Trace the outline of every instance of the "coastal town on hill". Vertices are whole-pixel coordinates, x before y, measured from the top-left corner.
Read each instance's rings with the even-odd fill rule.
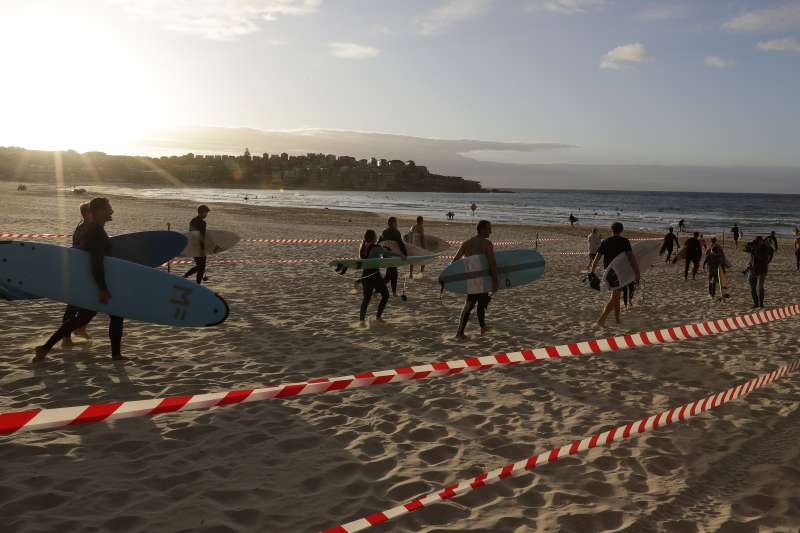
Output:
[[[427,168],[412,161],[377,159],[357,159],[351,156],[316,153],[293,155],[286,153],[253,155],[248,148],[240,155],[198,155],[191,153],[180,156],[147,157],[143,156],[110,155],[102,152],[50,151],[30,150],[14,147],[0,147],[0,181],[51,182],[58,168],[65,184],[121,183],[147,185],[179,182],[187,186],[306,189],[323,190],[357,190],[472,193],[485,191],[477,181],[431,173]]]

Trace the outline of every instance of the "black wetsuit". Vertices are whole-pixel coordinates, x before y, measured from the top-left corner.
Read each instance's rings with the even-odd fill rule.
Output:
[[[768,266],[773,257],[774,251],[766,242],[762,241],[758,246],[755,242],[748,244],[745,250],[751,254],[751,258],[749,268],[749,281],[751,288],[751,295],[754,303],[754,307],[764,307],[765,283],[768,270]]]
[[[663,242],[662,251],[667,251],[666,262],[669,263],[673,250],[673,246],[679,247],[679,242],[677,236],[673,233],[670,232],[665,235]]]
[[[206,256],[194,257],[195,266],[185,273],[183,277],[187,278],[196,273],[196,283],[201,284],[203,280],[206,268]],[[196,231],[200,233],[202,241],[205,242],[207,224],[203,218],[199,215],[190,221],[189,228],[190,231]]]
[[[718,245],[714,245],[708,251],[705,258],[704,264],[707,268],[708,273],[709,291],[710,296],[714,297],[716,294],[716,289],[719,276],[719,271],[723,266],[725,262],[725,256],[723,251]]]
[[[735,244],[738,245],[738,240],[740,239],[741,233],[741,232],[738,226],[734,226],[731,230]]]
[[[380,319],[390,296],[384,280],[380,274],[380,269],[364,269],[362,272],[362,279],[363,297],[360,309],[360,321],[365,320],[367,310],[373,294],[376,291],[381,294],[381,300],[378,307],[377,316]],[[389,254],[379,246],[375,245],[370,245],[359,254],[362,259],[382,257]]]
[[[403,254],[407,256],[407,251],[401,234],[399,230],[392,228],[386,228],[383,232],[378,242],[387,241],[394,241],[398,242]],[[392,289],[392,293],[396,296],[397,295],[398,273],[398,269],[395,267],[388,267],[386,271],[384,283],[389,283]]]
[[[80,248],[80,240],[85,224],[82,220],[76,227],[72,235],[72,248]],[[80,309],[70,304],[67,304],[64,314],[62,318],[62,323],[68,322],[72,318],[76,317]]]
[[[685,241],[684,247],[686,248],[685,265],[684,275],[687,280],[690,264],[693,265],[692,274],[694,279],[700,266],[700,261],[702,258],[702,247],[699,239],[692,237]]]
[[[111,256],[111,242],[107,234],[102,226],[93,222],[86,222],[80,236],[79,248],[89,253],[91,272],[95,282],[100,290],[108,290],[105,277],[104,262],[106,256]],[[73,331],[88,324],[96,315],[96,311],[80,309],[74,317],[64,323],[50,338],[43,346],[47,352],[59,341]],[[109,332],[113,359],[121,359],[121,342],[123,330],[123,318],[110,315]]]

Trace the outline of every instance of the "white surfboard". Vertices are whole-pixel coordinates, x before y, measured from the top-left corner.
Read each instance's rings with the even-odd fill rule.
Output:
[[[407,252],[407,256],[427,256],[432,255],[430,251],[415,245],[408,243],[404,243]],[[380,244],[383,248],[396,254],[401,256],[402,251],[398,242],[391,240],[381,241]]]
[[[427,253],[433,252],[436,253],[442,252],[450,248],[450,244],[446,241],[435,236],[426,233],[424,236],[424,241],[421,245],[421,247],[425,249]],[[419,236],[411,233],[404,234],[403,240],[407,243],[413,243],[420,247]]]
[[[629,285],[635,281],[635,273],[626,253],[623,253],[618,255],[604,271],[601,277],[601,290],[605,291],[620,288]],[[636,258],[639,269],[642,276],[648,271],[653,264],[659,261],[659,253],[662,242],[656,241],[641,241],[632,245],[633,254]]]
[[[223,230],[206,230],[205,241],[203,244],[201,234],[197,231],[192,231],[185,233],[188,239],[188,243],[186,247],[180,254],[181,257],[198,257],[216,254],[228,250],[237,244],[240,239],[239,235],[229,231]]]

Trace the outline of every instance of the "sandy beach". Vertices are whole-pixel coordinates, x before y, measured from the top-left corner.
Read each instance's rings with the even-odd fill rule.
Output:
[[[454,482],[601,431],[722,390],[790,362],[796,355],[797,317],[735,332],[672,344],[344,392],[43,431],[26,431],[0,438],[0,513],[4,532],[75,531],[222,531],[312,532],[381,511]],[[228,300],[231,316],[220,327],[183,329],[126,321],[123,343],[124,365],[110,361],[106,316],[99,315],[90,326],[91,341],[53,350],[46,365],[31,366],[33,351],[59,324],[64,304],[48,301],[0,302],[0,412],[59,407],[256,387],[566,343],[743,314],[753,306],[743,270],[749,256],[725,246],[734,267],[729,275],[731,299],[717,302],[708,298],[706,274],[684,283],[682,268],[658,264],[644,276],[644,285],[620,324],[599,332],[593,327],[605,300],[580,282],[587,257],[557,254],[585,250],[586,226],[494,226],[493,241],[518,241],[549,237],[538,247],[548,262],[543,279],[496,295],[487,311],[491,334],[480,338],[474,314],[464,343],[454,340],[462,298],[440,291],[436,279],[446,261],[429,264],[424,279],[407,282],[407,301],[391,298],[382,323],[358,327],[359,294],[352,294],[352,283],[324,265],[328,259],[356,256],[357,244],[274,245],[242,242],[219,259],[318,259],[324,262],[303,264],[208,264],[208,286]],[[800,529],[799,379],[793,376],[691,421],[537,469],[533,474],[504,481],[380,526],[375,531],[472,532],[587,531],[787,531]],[[383,230],[386,217],[370,213],[210,204],[209,228],[232,230],[245,239],[313,238],[360,239],[366,229]],[[36,186],[18,194],[16,184],[0,183],[0,231],[70,233],[78,220],[78,205],[90,198]],[[195,203],[113,197],[114,220],[106,226],[110,235],[168,227],[184,232],[195,212]],[[766,305],[773,308],[799,302],[792,241],[782,240],[766,283]],[[426,220],[426,232],[458,241],[474,235],[473,221]],[[406,230],[413,220],[401,217],[400,228]],[[662,236],[628,231],[627,237]]]

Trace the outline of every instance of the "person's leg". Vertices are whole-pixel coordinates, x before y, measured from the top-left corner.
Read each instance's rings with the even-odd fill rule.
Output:
[[[398,269],[394,267],[386,268],[386,275],[385,280],[391,285],[392,293],[395,297],[397,295],[398,273]]]
[[[597,322],[597,326],[603,327],[605,326],[605,322],[607,318],[619,305],[619,289],[614,289],[611,293],[609,300],[605,307],[603,312]]]
[[[481,335],[485,335],[487,331],[487,327],[485,317],[486,310],[491,300],[491,296],[487,293],[483,293],[478,295],[477,306],[477,315],[479,323],[481,330]]]
[[[748,280],[750,285],[751,291],[751,295],[754,303],[754,307],[759,307],[759,300],[757,290],[757,285],[758,277],[754,272],[750,272]]]
[[[717,273],[714,268],[709,268],[708,277],[708,281],[709,285],[708,287],[709,293],[712,298],[715,297],[716,289]]]
[[[758,277],[758,292],[759,306],[763,308],[764,307],[765,285],[766,274],[760,274]]]
[[[363,292],[363,296],[360,311],[360,321],[364,321],[366,317],[367,308],[368,308],[372,295],[374,289],[374,285],[370,282],[370,278],[362,279]],[[374,276],[379,278],[379,273]],[[385,290],[385,285],[383,285],[383,286]]]
[[[698,258],[694,258],[696,259],[693,259],[693,268],[692,273],[693,279],[696,279],[696,275],[698,271],[700,262]]]
[[[33,362],[38,362],[43,360],[56,343],[76,329],[84,326],[90,322],[97,313],[93,311],[81,309],[75,317],[64,323],[61,326],[43,345],[36,347],[35,351],[36,353]]]
[[[385,284],[380,284],[376,289],[381,295],[381,299],[378,306],[377,315],[376,315],[378,320],[382,320],[382,315],[388,302],[389,298],[389,292]]]
[[[120,359],[124,359],[121,353],[121,345],[123,330],[124,319],[122,317],[110,316],[109,329],[109,338],[111,343],[112,355],[112,359],[118,360]]]
[[[196,281],[198,284],[202,284],[203,279],[205,274],[207,256],[202,256],[204,257],[199,257],[195,258],[196,266],[197,264]]]
[[[796,266],[797,270],[800,270],[800,250],[797,250],[795,256],[796,254]]]
[[[687,257],[685,260],[684,276],[685,280],[688,280],[688,276],[689,268],[691,263],[691,259]]]
[[[472,294],[466,296],[465,303],[461,313],[459,326],[456,337],[465,337],[464,332],[469,319],[469,317],[474,307],[477,300],[477,295],[470,295]]]
[[[188,278],[190,277],[197,272],[199,267],[198,268],[197,262],[198,264],[198,258],[194,258],[195,264],[195,266],[194,266],[183,275],[184,278]]]
[[[62,324],[67,322],[76,316],[78,312],[78,308],[68,304],[62,317]],[[71,335],[67,333],[62,340],[62,346],[69,346],[72,344]]]

